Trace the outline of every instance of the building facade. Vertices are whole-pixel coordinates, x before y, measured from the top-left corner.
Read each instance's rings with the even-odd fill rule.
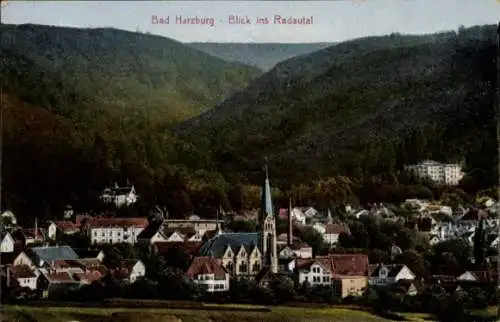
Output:
[[[441,163],[434,161],[430,160],[426,160],[418,164],[405,166],[405,170],[413,172],[417,176],[421,178],[427,178],[437,183],[449,185],[457,185],[463,177],[462,166],[458,164],[449,164]]]

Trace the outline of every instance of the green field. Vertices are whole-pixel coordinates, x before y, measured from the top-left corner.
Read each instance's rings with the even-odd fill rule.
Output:
[[[30,322],[66,322],[70,321],[91,322],[113,322],[117,321],[124,322],[175,322],[219,322],[282,321],[299,321],[324,322],[328,321],[345,322],[351,321],[362,322],[374,322],[389,321],[366,312],[340,308],[330,308],[320,309],[280,307],[273,307],[271,312],[253,312],[224,310],[225,306],[221,305],[219,310],[159,309],[91,308],[59,307],[47,307],[5,306],[2,315],[1,321]],[[226,307],[235,307],[231,305]]]

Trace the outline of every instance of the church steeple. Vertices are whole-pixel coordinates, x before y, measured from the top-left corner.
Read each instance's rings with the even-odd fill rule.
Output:
[[[278,269],[277,252],[276,224],[273,210],[270,185],[269,180],[267,161],[267,157],[265,160],[265,179],[262,187],[261,196],[261,205],[260,214],[261,224],[262,254],[264,265],[269,266],[272,273],[277,273]]]
[[[265,179],[263,185],[261,189],[261,221],[262,221],[269,215],[274,216],[273,209],[271,194],[271,189],[270,187],[268,171],[267,158],[265,158]]]

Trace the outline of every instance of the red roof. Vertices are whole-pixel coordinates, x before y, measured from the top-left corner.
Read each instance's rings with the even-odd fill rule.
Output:
[[[369,267],[368,256],[364,254],[330,254],[327,256],[318,257],[316,258],[324,263],[324,264],[329,266],[331,271],[333,275],[338,277],[347,276],[368,276]]]
[[[10,271],[11,273],[14,278],[31,278],[36,277],[36,275],[28,265],[17,265],[12,267],[11,266]]]
[[[89,219],[87,223],[89,227],[93,228],[108,227],[138,227],[145,228],[148,224],[148,218],[100,218],[95,218]]]
[[[189,278],[195,279],[198,275],[202,275],[213,274],[215,279],[226,279],[226,272],[215,258],[210,256],[199,257],[195,257],[192,262],[186,273]]]
[[[191,242],[187,241],[189,242],[160,242],[154,243],[155,249],[156,247],[156,252],[161,254],[166,252],[170,249],[175,247],[179,247],[182,248],[187,251],[188,254],[192,255],[196,254],[200,247],[202,246],[203,242]]]
[[[35,232],[36,232],[36,240],[44,240],[44,230],[41,228],[39,228],[35,231],[35,229],[33,228],[26,228],[21,230],[25,238],[35,238]]]
[[[50,272],[46,274],[47,279],[51,282],[54,283],[59,283],[74,282],[74,281],[69,273],[65,271],[61,271],[63,272]]]
[[[74,275],[77,280],[80,281],[84,282],[91,283],[102,278],[103,276],[103,274],[99,271],[90,271],[86,272],[80,273],[75,273]]]
[[[343,225],[339,224],[327,224],[325,228],[325,233],[328,234],[338,234],[345,233],[346,231],[345,227]]]
[[[62,230],[63,231],[71,230],[75,230],[79,228],[81,226],[78,224],[76,224],[70,221],[56,221],[55,223],[58,229]]]
[[[299,269],[308,269],[314,264],[318,264],[322,266],[328,270],[332,270],[331,269],[329,265],[325,265],[325,262],[321,260],[309,259],[296,259],[296,268]]]

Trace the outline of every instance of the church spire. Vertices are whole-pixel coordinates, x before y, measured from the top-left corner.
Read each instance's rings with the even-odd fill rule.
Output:
[[[277,251],[276,223],[273,211],[271,191],[268,174],[267,157],[265,160],[265,174],[266,176],[262,187],[260,219],[261,218],[261,239],[262,251],[261,249],[264,265],[269,267],[272,273],[278,273]]]
[[[271,190],[269,180],[268,171],[267,156],[265,159],[265,179],[264,183],[262,187],[261,204],[261,210],[262,220],[266,218],[265,217],[269,215],[273,216],[273,210],[271,194]]]

